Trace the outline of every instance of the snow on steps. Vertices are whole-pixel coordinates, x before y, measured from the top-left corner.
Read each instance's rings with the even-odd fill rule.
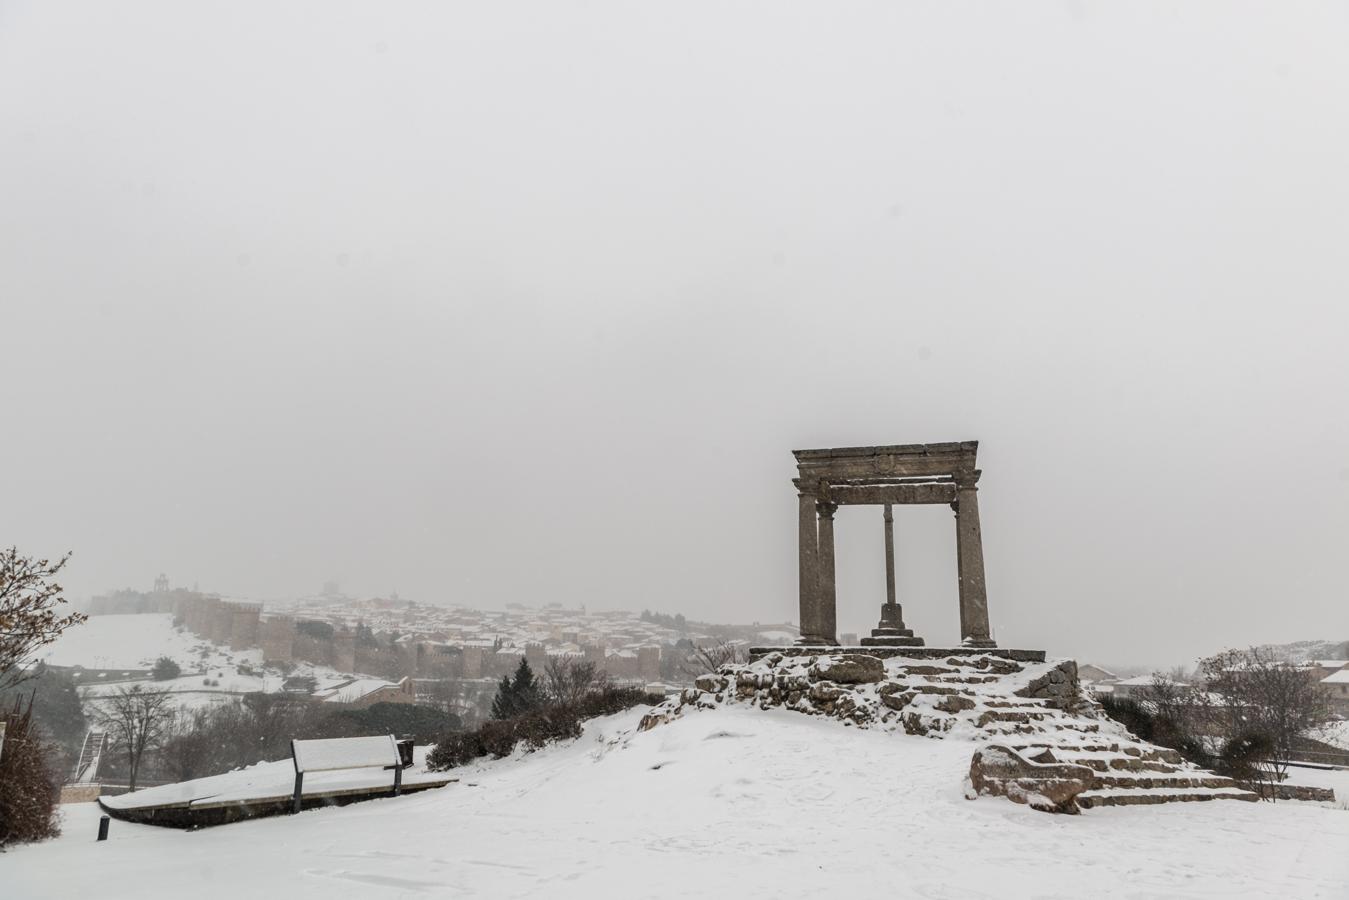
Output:
[[[1257,800],[1255,793],[1238,788],[1232,780],[1185,762],[1178,752],[1139,741],[1080,691],[1073,660],[1026,664],[990,655],[952,656],[944,661],[897,656],[881,659],[860,653],[842,652],[814,656],[771,653],[747,664],[730,665],[698,678],[694,687],[658,706],[641,721],[643,731],[682,716],[686,711],[731,706],[777,707],[840,719],[845,725],[937,738],[952,737],[1002,745],[1028,759],[1084,766],[1093,773],[1089,784],[1076,798],[1081,808],[1226,799]]]

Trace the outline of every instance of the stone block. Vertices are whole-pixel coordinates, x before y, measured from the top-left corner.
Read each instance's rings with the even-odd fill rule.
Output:
[[[917,694],[911,692],[897,692],[893,693],[882,693],[880,696],[881,703],[888,708],[897,711],[902,710],[910,704]]]
[[[884,663],[879,659],[873,656],[857,654],[847,654],[834,657],[820,657],[811,673],[812,678],[843,684],[875,683],[884,679],[885,675]]]
[[[727,678],[709,673],[701,675],[696,678],[694,683],[700,690],[712,693],[718,693],[724,691],[727,687],[729,683]]]
[[[1079,812],[1075,797],[1090,787],[1095,776],[1088,767],[1067,763],[1038,761],[1027,758],[1011,748],[999,745],[991,745],[974,752],[970,769],[970,781],[974,796],[987,795],[1006,797],[1014,802],[1025,804],[1042,811],[1072,814]],[[1045,759],[1045,754],[1040,754],[1039,759]]]
[[[972,709],[974,708],[974,701],[970,698],[957,695],[944,696],[935,706],[938,710],[950,713],[955,713]]]

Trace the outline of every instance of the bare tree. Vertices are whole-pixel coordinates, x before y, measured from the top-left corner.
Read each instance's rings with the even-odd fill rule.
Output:
[[[66,603],[61,586],[52,580],[70,558],[69,552],[54,563],[44,559],[37,560],[19,555],[16,547],[0,550],[0,690],[21,682],[26,676],[25,663],[35,650],[54,641],[66,628],[84,621],[87,617],[80,613],[58,614],[57,606]]]
[[[557,656],[550,659],[545,669],[545,691],[553,702],[566,706],[574,705],[588,694],[602,690],[608,685],[608,675],[593,663],[572,658]]]
[[[1262,649],[1252,648],[1245,651],[1228,651],[1200,661],[1200,670],[1207,692],[1215,697],[1216,710],[1227,739],[1249,739],[1268,746],[1267,757],[1264,761],[1276,780],[1283,780],[1299,739],[1328,722],[1332,714],[1328,698],[1320,689],[1310,670],[1272,657]]]
[[[212,745],[211,716],[209,709],[184,710],[180,709],[172,712],[165,723],[164,737],[158,756],[163,771],[176,781],[185,781],[209,774],[215,749]]]
[[[689,651],[682,667],[683,673],[690,678],[710,672],[715,672],[725,665],[746,662],[746,654],[743,645],[722,640],[696,645]]]
[[[141,766],[147,751],[157,747],[172,716],[168,693],[146,691],[137,686],[123,687],[101,700],[98,718],[108,734],[113,746],[125,752],[128,764],[129,789],[134,791]]]
[[[1151,683],[1139,692],[1138,699],[1150,705],[1156,726],[1160,732],[1157,736],[1168,746],[1175,746],[1175,742],[1203,733],[1203,724],[1208,718],[1205,708],[1203,691],[1176,678],[1177,669],[1168,674],[1154,673]]]

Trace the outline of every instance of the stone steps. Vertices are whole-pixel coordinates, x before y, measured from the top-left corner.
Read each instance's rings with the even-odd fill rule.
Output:
[[[1075,756],[1071,754],[1058,754],[1063,761],[1085,766],[1101,773],[1149,772],[1161,774],[1167,774],[1184,771],[1181,767],[1161,762],[1122,757],[1108,758]]]
[[[1053,743],[1045,741],[1033,741],[1010,745],[1015,749],[1052,749],[1056,756],[1060,754],[1105,759],[1124,757],[1149,762],[1156,762],[1177,765],[1183,763],[1183,759],[1177,751],[1154,746],[1114,742],[1110,743],[1095,742],[1079,744]]]
[[[1159,788],[1204,788],[1213,789],[1236,788],[1236,783],[1229,778],[1208,773],[1200,769],[1180,774],[1171,774],[1151,772],[1122,774],[1113,773],[1096,776],[1096,784],[1103,788],[1153,790]]]
[[[991,675],[966,675],[954,674],[952,675],[942,675],[930,677],[929,681],[944,684],[986,684],[998,681],[1000,680],[999,676]]]
[[[987,709],[980,714],[977,723],[979,727],[996,722],[1043,722],[1054,720],[1065,722],[1067,718],[1057,711],[1041,707],[1019,708],[1012,708],[997,708]]]
[[[1168,788],[1161,787],[1142,789],[1114,788],[1095,789],[1084,791],[1076,796],[1077,805],[1084,809],[1109,806],[1148,805],[1177,802],[1195,802],[1215,800],[1239,800],[1251,802],[1259,799],[1255,793],[1237,788],[1212,788],[1190,787]]]
[[[1049,741],[1027,741],[1010,745],[1029,759],[1073,764],[1087,767],[1095,773],[1089,789],[1077,795],[1077,803],[1080,808],[1204,801],[1218,799],[1258,800],[1254,793],[1240,788],[1232,779],[1186,764],[1177,751],[1148,745],[1123,742],[1084,742],[1076,744],[1055,744]],[[1081,731],[1073,727],[1064,731]]]

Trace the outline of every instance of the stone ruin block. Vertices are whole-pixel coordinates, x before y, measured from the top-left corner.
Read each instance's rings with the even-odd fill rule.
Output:
[[[1080,765],[1058,762],[1048,749],[1034,758],[1028,758],[1015,750],[1001,745],[990,745],[975,752],[970,769],[971,800],[980,795],[1003,796],[1041,811],[1072,814],[1080,812],[1075,797],[1091,786],[1095,776],[1091,769]]]

